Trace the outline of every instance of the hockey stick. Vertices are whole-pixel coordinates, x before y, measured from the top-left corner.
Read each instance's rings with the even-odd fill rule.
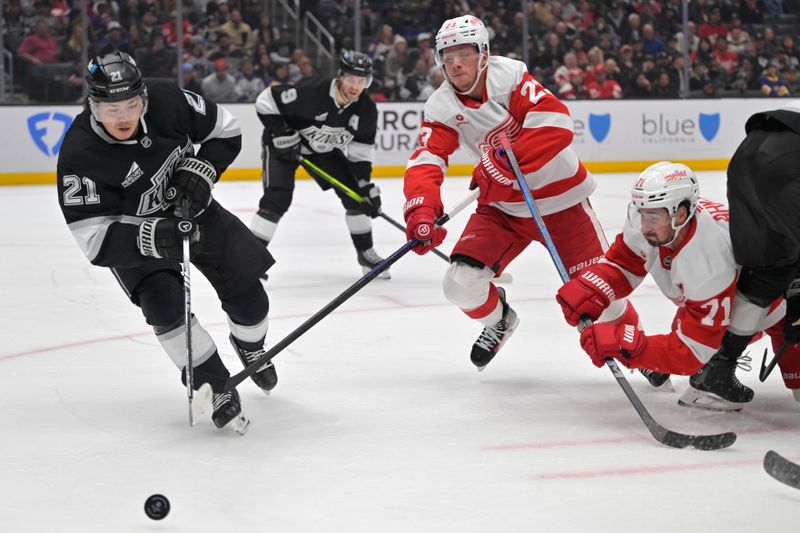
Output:
[[[308,171],[312,172],[325,180],[355,201],[359,203],[366,203],[371,205],[371,201],[367,198],[363,197],[343,183],[312,162],[298,154],[298,160]],[[387,221],[391,224],[405,233],[407,228],[381,211],[378,215]],[[449,263],[449,258],[439,250],[433,249],[432,252],[436,255]]]
[[[247,378],[256,372],[265,364],[346,301],[393,264],[406,254],[415,246],[421,242],[416,239],[410,239],[397,250],[317,312],[280,341],[264,354],[240,372],[230,377],[227,381],[225,390],[230,391]],[[450,212],[442,215],[434,222],[438,226],[442,226],[476,199],[479,191],[474,191],[453,207]]]
[[[183,278],[184,306],[185,336],[187,360],[186,369],[186,381],[190,426],[194,426],[202,414],[207,411],[212,402],[213,392],[209,383],[205,383],[197,390],[197,397],[195,399],[191,326],[192,313],[191,308],[191,270],[190,243],[192,231],[192,226],[180,228],[184,222],[180,222],[179,227],[184,233],[182,245],[183,249],[182,274]],[[189,201],[185,200],[183,213],[189,213]]]
[[[759,381],[764,382],[778,363],[788,347],[790,343],[785,339],[778,351],[769,363],[765,364],[767,359],[768,349],[765,348],[761,365],[759,372]]]
[[[299,155],[298,160],[309,172],[313,172],[333,185],[358,203],[371,203],[368,198],[363,197],[343,183],[309,160]],[[406,232],[406,227],[381,211],[378,215],[400,230],[404,233]],[[510,273],[504,272],[494,278],[494,281],[500,283],[513,283],[513,277]],[[432,253],[449,263],[450,259],[447,255],[436,249],[431,249]]]
[[[790,461],[774,451],[770,450],[765,454],[763,464],[765,471],[775,479],[795,489],[800,489],[800,465]]]
[[[665,445],[677,448],[693,447],[702,450],[714,450],[729,447],[734,443],[737,437],[733,432],[711,435],[691,435],[674,432],[658,424],[642,403],[624,376],[617,363],[613,358],[607,358],[605,362],[644,423],[656,440]],[[499,135],[502,147],[510,163],[526,202],[558,272],[564,284],[568,281],[569,277],[541,215],[533,199],[524,175],[513,152],[509,139],[502,131]],[[589,320],[583,320],[584,327],[592,324]]]

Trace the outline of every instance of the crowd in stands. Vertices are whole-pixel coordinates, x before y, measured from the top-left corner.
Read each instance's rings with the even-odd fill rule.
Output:
[[[562,99],[600,98],[678,98],[684,85],[685,42],[688,46],[690,96],[797,96],[800,58],[796,41],[800,0],[694,0],[689,3],[687,39],[683,34],[681,0],[528,0],[528,54],[523,53],[524,16],[521,0],[408,0],[391,3],[362,1],[357,14],[352,0],[301,0],[301,13],[311,13],[333,34],[335,49],[353,48],[357,19],[360,23],[362,49],[372,56],[376,73],[370,91],[375,100],[425,100],[445,79],[435,63],[433,36],[444,20],[469,12],[481,18],[489,29],[492,53],[521,59],[527,56],[531,74]],[[274,23],[267,14],[268,0],[182,0],[183,56],[178,58],[176,0],[88,0],[88,56],[119,50],[132,54],[147,77],[181,78],[185,88],[220,102],[252,102],[265,87],[275,83],[306,84],[322,79],[319,66],[293,40],[294,28]],[[33,101],[79,101],[82,94],[84,41],[77,0],[3,0],[5,48],[13,54],[16,85]]]

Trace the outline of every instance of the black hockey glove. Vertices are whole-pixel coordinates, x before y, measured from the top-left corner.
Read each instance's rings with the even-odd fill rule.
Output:
[[[148,257],[173,259],[183,261],[183,238],[188,235],[193,244],[200,241],[200,228],[198,224],[191,220],[172,218],[152,218],[146,220],[140,225],[137,240],[137,246],[141,254]]]
[[[288,163],[297,163],[297,159],[300,154],[301,144],[300,145],[301,138],[299,132],[289,129],[280,131],[276,131],[271,134],[270,141],[275,155],[278,159]]]
[[[358,192],[366,201],[358,205],[361,211],[372,218],[380,217],[382,204],[380,194],[380,189],[373,183],[363,179],[358,181]]]
[[[785,334],[786,341],[790,343],[796,343],[800,342],[800,278],[796,278],[790,284],[785,295],[787,306],[786,316],[783,330]]]
[[[212,198],[211,190],[217,179],[216,170],[211,164],[204,160],[193,157],[185,157],[178,164],[169,181],[166,196],[167,202],[175,207],[175,216],[181,218],[194,218],[204,211],[210,205]],[[187,200],[189,204],[189,213],[183,213],[183,207]]]

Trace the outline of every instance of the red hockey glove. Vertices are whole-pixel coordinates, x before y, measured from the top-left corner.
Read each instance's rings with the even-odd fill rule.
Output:
[[[626,366],[630,365],[631,361],[646,348],[646,336],[633,324],[621,324],[599,323],[586,328],[581,333],[581,346],[591,358],[594,365],[601,368],[604,364],[604,359],[611,357],[621,360]]]
[[[566,320],[571,326],[576,326],[584,314],[594,322],[615,298],[614,290],[609,283],[598,274],[590,269],[586,269],[577,277],[566,282],[557,292],[556,299],[561,306]]]
[[[418,197],[410,200],[405,204],[404,217],[407,223],[406,234],[408,240],[415,239],[421,242],[412,249],[418,254],[422,255],[434,248],[439,246],[443,241],[447,233],[446,229],[434,225],[438,213],[443,212],[443,208],[440,204],[437,209],[426,204],[423,197]]]
[[[484,188],[496,184],[505,187],[510,187],[515,183],[516,179],[509,162],[506,156],[501,149],[491,149],[482,156],[477,166],[474,168],[472,176],[475,181]]]

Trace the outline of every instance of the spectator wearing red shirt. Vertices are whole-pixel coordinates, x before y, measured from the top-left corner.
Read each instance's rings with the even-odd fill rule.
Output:
[[[719,36],[724,40],[728,33],[728,28],[726,24],[721,21],[720,9],[716,8],[712,10],[712,11],[708,21],[699,28],[698,35],[701,38],[708,38],[713,45]]]
[[[737,70],[739,62],[737,54],[729,49],[727,39],[721,38],[716,40],[712,54],[713,57],[717,59],[721,68],[723,68],[730,74],[734,74]]]
[[[34,32],[23,39],[18,50],[18,56],[25,60],[28,66],[27,87],[27,93],[33,100],[41,100],[46,99],[47,92],[48,76],[45,68],[45,64],[58,62],[60,49],[57,39],[51,36],[49,24],[46,20],[40,19],[36,22]]]
[[[607,78],[605,66],[601,64],[594,67],[594,80],[586,84],[586,93],[589,98],[594,99],[620,99],[622,96],[622,90],[620,86],[616,81]]]

